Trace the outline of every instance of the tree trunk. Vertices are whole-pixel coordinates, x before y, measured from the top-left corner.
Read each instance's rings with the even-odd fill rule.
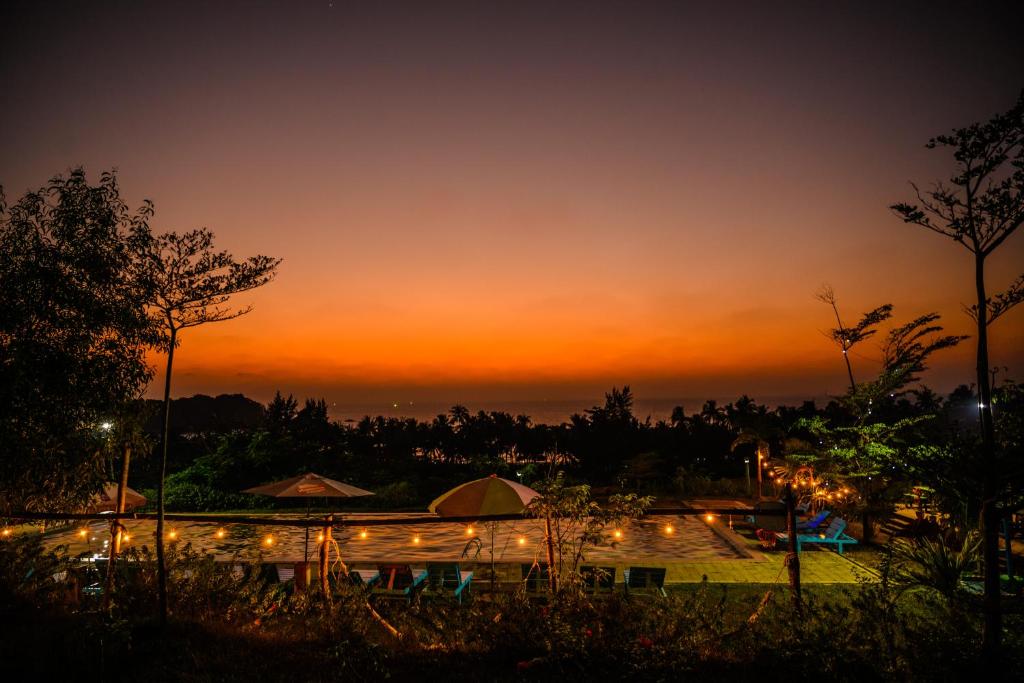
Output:
[[[983,608],[984,616],[983,650],[989,662],[998,656],[1001,645],[1001,616],[998,562],[998,536],[999,512],[996,505],[997,489],[997,480],[995,468],[995,438],[991,404],[991,394],[987,337],[987,300],[984,278],[984,254],[975,253],[977,306],[977,374],[980,426],[982,438],[982,456],[984,471],[981,517],[983,538],[983,566],[984,588]]]
[[[318,573],[320,588],[325,599],[330,599],[330,588],[328,578],[329,546],[332,541],[332,529],[333,515],[328,514],[325,518],[325,524],[322,530],[323,540],[318,549]]]
[[[103,599],[103,610],[108,610],[112,591],[115,562],[120,552],[124,528],[120,518],[112,522],[112,534]],[[115,508],[115,512],[119,514],[125,511],[126,492],[131,453],[131,446],[126,444],[123,449],[122,473],[119,481]]]
[[[164,536],[165,495],[165,483],[169,434],[170,404],[170,391],[174,351],[176,342],[176,330],[171,329],[165,380],[163,433],[160,475],[158,485],[158,513],[156,535],[156,541],[158,572],[158,587],[160,622],[162,626],[166,624],[168,614],[167,601],[167,581],[165,559]]]

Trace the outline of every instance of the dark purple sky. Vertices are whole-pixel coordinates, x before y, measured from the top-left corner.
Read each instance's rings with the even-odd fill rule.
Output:
[[[954,332],[970,331],[959,305],[971,297],[970,260],[956,245],[901,224],[885,207],[909,196],[907,180],[927,182],[947,174],[947,158],[922,146],[930,136],[1007,109],[1024,85],[1021,3],[718,3],[284,3],[13,2],[0,14],[0,80],[4,85],[0,138],[0,181],[11,198],[75,164],[95,173],[116,166],[129,200],[154,199],[159,230],[210,226],[224,249],[285,257],[279,281],[250,297],[257,309],[245,319],[188,332],[183,341],[174,393],[242,391],[262,400],[276,388],[348,402],[383,396],[477,399],[581,396],[628,381],[640,395],[819,394],[843,389],[842,361],[819,333],[832,322],[813,294],[824,281],[835,286],[848,317],[892,301],[901,320],[938,309]],[[1024,353],[1024,313],[1017,311],[994,326],[994,361],[1020,375]],[[927,381],[943,390],[971,379],[973,343],[939,358]],[[990,287],[1005,287],[1024,264],[1024,237],[1017,235],[993,258]],[[864,348],[857,363],[869,374],[876,349]]]

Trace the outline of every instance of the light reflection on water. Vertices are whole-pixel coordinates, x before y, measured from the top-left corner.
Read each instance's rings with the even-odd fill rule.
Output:
[[[463,559],[489,561],[493,531],[494,560],[498,562],[528,562],[544,555],[543,521],[531,519],[473,525],[473,533],[468,535],[466,524],[434,524],[391,526],[358,526],[334,527],[332,534],[347,562],[454,560]],[[625,562],[642,559],[666,562],[735,559],[745,556],[711,530],[706,522],[697,517],[659,517],[630,521],[622,525],[622,539],[615,542],[609,528],[609,544],[587,552],[588,561]],[[214,554],[217,560],[242,559],[272,561],[294,561],[303,559],[306,529],[295,527],[271,526],[168,521],[165,528],[177,532],[177,543],[190,543],[197,552]],[[78,535],[81,525],[47,536],[46,546],[67,545],[71,556],[86,552],[107,554],[103,541],[109,538],[108,523],[92,522],[85,540]],[[155,532],[155,520],[129,520],[125,523],[130,535],[129,547],[153,546]],[[417,516],[403,513],[344,515],[345,520],[404,518]],[[309,528],[309,557],[315,559],[319,528]],[[225,538],[216,538],[220,527],[226,531]],[[665,532],[667,524],[673,527],[672,533]],[[278,518],[303,516],[280,514]],[[724,522],[719,519],[712,523],[722,526]],[[272,545],[264,542],[272,537]]]

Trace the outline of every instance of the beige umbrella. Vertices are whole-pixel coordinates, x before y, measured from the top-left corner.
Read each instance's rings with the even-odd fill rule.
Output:
[[[492,475],[488,477],[468,482],[456,487],[441,495],[429,505],[428,510],[442,517],[471,517],[522,513],[527,505],[541,494],[527,486]],[[491,576],[492,586],[495,579],[494,566],[494,539],[497,523],[489,522],[490,540]]]
[[[89,508],[98,512],[111,511],[116,511],[117,499],[118,483],[106,483],[101,492],[95,495],[90,502]],[[127,486],[125,488],[125,511],[145,505],[147,501],[146,497]]]
[[[278,498],[337,498],[375,495],[371,492],[313,473],[308,473],[296,477],[264,485],[246,489],[242,492],[253,494],[262,495]],[[308,546],[309,528],[306,526],[304,553],[304,561],[308,559]],[[309,513],[309,505],[307,499],[307,518]]]
[[[299,476],[273,483],[246,489],[242,492],[281,498],[351,497],[373,495],[372,492],[312,473],[308,473]]]

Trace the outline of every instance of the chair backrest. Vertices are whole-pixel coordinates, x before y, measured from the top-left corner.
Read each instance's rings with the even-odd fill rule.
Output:
[[[832,519],[831,523],[828,526],[824,533],[825,538],[834,539],[840,536],[844,531],[847,525],[846,521],[837,517]]]
[[[826,518],[830,515],[830,511],[824,510],[817,514],[807,522],[806,526],[809,528],[816,528],[822,524]]]
[[[663,588],[666,572],[666,568],[634,567],[630,567],[628,571],[628,586],[631,588]]]
[[[543,589],[548,583],[550,576],[549,566],[546,564],[537,564],[523,563],[521,566],[521,574],[526,586],[527,591],[532,592],[536,592]]]
[[[580,569],[580,574],[583,580],[585,587],[589,589],[612,589],[614,586],[615,575],[616,571],[615,567],[605,567],[583,566]]]
[[[453,590],[458,588],[462,583],[460,566],[456,563],[427,563],[427,569],[428,575],[427,579],[429,586],[433,589],[442,589]]]
[[[407,565],[382,564],[377,566],[381,579],[381,587],[390,590],[403,590],[413,584],[413,577],[411,567]]]

